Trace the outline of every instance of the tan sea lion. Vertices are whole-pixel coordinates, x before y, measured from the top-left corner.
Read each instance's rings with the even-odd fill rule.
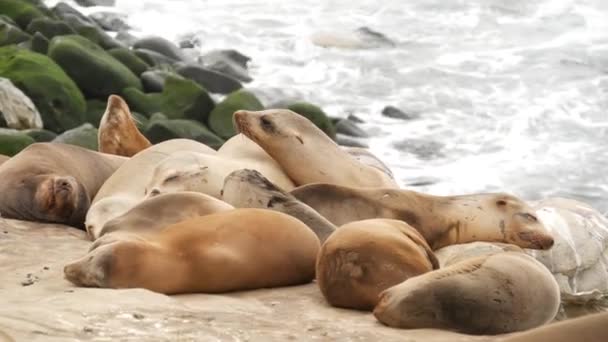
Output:
[[[66,224],[76,227],[82,227],[92,199],[107,179],[125,162],[126,158],[95,152],[76,146],[57,143],[37,143],[29,146],[0,166],[0,213],[3,217],[23,220]]]
[[[262,111],[236,111],[233,117],[235,128],[240,132],[255,142],[277,161],[296,185],[322,182],[348,186],[371,187],[397,187],[396,182],[378,168],[367,165],[358,161],[342,149],[308,119],[291,111],[282,109],[274,109]]]
[[[146,195],[146,186],[150,180],[157,164],[171,154],[176,152],[187,151],[215,154],[216,151],[201,143],[186,139],[173,139],[152,146],[138,153],[122,165],[103,185],[95,197],[86,217],[86,229],[92,239],[99,237],[100,231],[106,222],[122,214],[143,200]]]
[[[408,223],[419,231],[434,250],[452,244],[480,241],[511,243],[523,248],[540,249],[549,249],[553,244],[553,239],[535,215],[535,211],[523,201],[511,195],[499,193],[491,194],[477,194],[457,196],[434,196],[407,190],[385,189],[353,188],[330,184],[311,184],[294,189],[291,194],[314,209],[334,224],[339,226],[349,222],[373,218],[386,218],[402,220]]]
[[[5,162],[9,160],[10,158],[9,156],[1,155],[0,156],[0,165],[1,165]]]
[[[604,312],[589,315],[577,318],[550,324],[526,331],[518,333],[499,339],[499,342],[588,342],[603,342],[608,341],[608,312]]]
[[[251,289],[294,285],[309,282],[314,278],[315,259],[319,249],[319,242],[314,233],[298,220],[285,214],[261,209],[237,209],[191,219],[172,225],[153,233],[141,234],[141,238],[119,241],[98,247],[81,259],[66,266],[64,272],[67,279],[79,286],[92,286],[112,288],[142,288],[166,294],[189,293],[196,292],[215,293]]]
[[[222,200],[232,205],[237,208],[259,208],[272,210],[284,213],[294,217],[306,224],[317,236],[322,244],[337,227],[322,216],[313,209],[271,182],[256,170],[242,169],[233,172],[225,177],[223,189],[221,190]]]
[[[107,102],[107,106],[99,125],[98,136],[98,147],[100,152],[130,157],[147,148],[152,145],[148,139],[140,133],[137,127],[127,104],[120,96],[114,95],[110,95]]]
[[[158,230],[172,224],[191,218],[234,209],[232,205],[207,195],[193,192],[176,192],[161,195],[142,201],[121,215],[107,221],[100,231],[99,236],[118,231],[145,232]]]
[[[378,302],[380,293],[390,287],[400,283],[407,279],[439,268],[439,264],[434,254],[422,236],[413,228],[403,221],[387,219],[372,219],[348,223],[338,228],[323,244],[317,258],[316,269],[317,283],[327,301],[333,306],[363,310],[372,310]]]
[[[557,313],[560,303],[559,286],[547,268],[532,257],[520,252],[503,252],[473,258],[430,272],[409,279],[384,291],[377,306],[374,310],[374,314],[379,321],[391,327],[412,329],[431,328],[452,330],[472,334],[498,334],[526,330],[551,322]]]
[[[392,171],[382,160],[365,148],[358,147],[340,146],[340,147],[359,162],[369,166],[374,167],[386,174],[390,178],[394,181],[396,181],[394,175]]]
[[[159,163],[154,170],[153,175],[146,188],[148,197],[155,196],[160,194],[178,191],[191,191],[203,193],[221,199],[221,192],[226,176],[237,169],[252,168],[257,170],[277,185],[288,190],[293,189],[293,183],[289,178],[280,168],[248,159],[234,159],[219,155],[212,155],[185,151],[187,152],[176,152]]]

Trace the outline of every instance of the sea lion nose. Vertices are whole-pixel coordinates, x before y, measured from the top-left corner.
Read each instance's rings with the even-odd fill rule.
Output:
[[[554,239],[552,237],[548,237],[548,238],[542,240],[541,242],[541,246],[543,250],[547,250],[553,247],[554,243]]]

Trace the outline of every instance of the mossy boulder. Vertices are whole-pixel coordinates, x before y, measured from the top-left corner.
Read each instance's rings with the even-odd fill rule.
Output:
[[[76,35],[54,37],[49,46],[48,55],[60,65],[66,72],[79,86],[88,97],[103,99],[105,100],[110,94],[119,94],[124,88],[133,87],[137,89],[142,89],[141,83],[138,77],[128,68],[97,45],[83,37]]]
[[[136,55],[150,65],[155,66],[162,66],[166,65],[170,66],[179,61],[152,50],[138,48],[133,50]]]
[[[217,136],[201,123],[190,120],[156,120],[151,122],[145,132],[145,136],[153,143],[159,143],[166,140],[178,138],[182,138],[195,140],[205,144],[217,150],[224,142],[224,140]]]
[[[56,132],[61,132],[75,127],[85,122],[85,115],[86,105],[83,95],[76,85],[54,61],[44,55],[25,50],[19,49],[15,46],[0,47],[0,77],[8,78],[32,100],[40,113],[46,129]]]
[[[107,106],[107,102],[102,100],[96,99],[90,99],[86,101],[87,105],[86,116],[86,122],[91,123],[94,127],[98,127],[99,124]]]
[[[132,51],[130,49],[121,47],[108,50],[108,53],[127,67],[136,75],[139,76],[151,67],[150,65],[140,58]]]
[[[177,45],[170,41],[164,38],[155,36],[153,37],[145,37],[136,41],[133,46],[133,48],[138,49],[144,49],[154,51],[172,59],[180,61],[185,59],[184,55]]]
[[[49,39],[51,39],[56,36],[75,34],[76,33],[70,26],[63,22],[58,20],[54,20],[49,18],[38,18],[31,21],[27,28],[27,32],[31,34],[38,32],[42,34]]]
[[[20,131],[10,129],[0,128],[0,154],[12,157],[18,153],[23,149],[31,144],[37,142],[32,138],[26,134]]]
[[[30,49],[31,51],[46,55],[50,42],[45,36],[38,32],[33,35],[31,40],[30,41]]]
[[[50,142],[56,138],[57,134],[53,132],[43,129],[31,129],[27,130],[21,131],[26,134],[32,138],[37,142]]]
[[[192,81],[184,79],[175,75],[167,76],[164,88],[162,93],[153,93],[145,94],[137,89],[131,88],[125,89],[122,94],[126,101],[133,110],[149,116],[157,112],[161,112],[171,119],[188,119],[195,120],[201,123],[206,122],[209,114],[213,109],[215,105],[208,93],[201,87]]]
[[[307,118],[311,121],[331,138],[335,139],[336,135],[336,131],[330,119],[324,111],[319,107],[315,105],[305,102],[297,102],[290,104],[286,108],[301,115]]]
[[[236,133],[232,120],[233,113],[239,110],[250,110],[255,111],[264,109],[262,104],[253,93],[245,90],[239,90],[228,95],[222,102],[218,103],[209,116],[209,126],[211,130],[223,138],[227,139],[235,135]]]
[[[26,1],[20,0],[2,0],[0,3],[0,13],[1,13],[9,17],[13,20],[22,28],[26,28],[32,20],[38,18],[45,17],[45,14],[33,4]]]
[[[53,142],[75,145],[97,151],[98,149],[98,130],[94,126],[89,123],[86,123],[82,125],[73,129],[67,131],[56,137]]]
[[[0,46],[2,46],[20,43],[26,41],[30,39],[30,35],[21,30],[21,29],[10,21],[2,18],[0,18]]]

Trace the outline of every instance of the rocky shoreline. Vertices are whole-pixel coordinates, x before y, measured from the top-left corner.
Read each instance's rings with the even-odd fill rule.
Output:
[[[235,133],[232,123],[232,113],[237,109],[258,110],[266,108],[288,108],[310,119],[329,136],[342,145],[365,147],[366,132],[357,126],[356,118],[332,118],[315,104],[302,100],[277,99],[263,103],[253,89],[247,89],[246,84],[253,80],[248,71],[249,57],[236,50],[226,49],[200,53],[202,43],[194,37],[185,36],[177,44],[160,37],[136,37],[129,33],[129,26],[122,15],[102,10],[86,16],[66,3],[60,2],[51,9],[40,0],[4,0],[0,6],[0,111],[0,154],[12,156],[31,143],[55,141],[72,144],[97,150],[97,128],[109,95],[118,94],[126,100],[142,132],[153,144],[176,137],[196,140],[217,149]],[[76,1],[83,6],[112,6],[114,1],[88,1]],[[386,116],[409,119],[407,115],[394,108],[388,108]]]

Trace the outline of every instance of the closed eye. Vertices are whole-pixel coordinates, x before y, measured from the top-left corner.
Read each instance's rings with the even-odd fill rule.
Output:
[[[262,129],[263,129],[268,131],[273,130],[273,125],[271,121],[265,116],[262,116],[260,119]]]
[[[180,176],[176,174],[166,178],[164,181],[164,183],[170,182],[178,179],[179,177]]]

